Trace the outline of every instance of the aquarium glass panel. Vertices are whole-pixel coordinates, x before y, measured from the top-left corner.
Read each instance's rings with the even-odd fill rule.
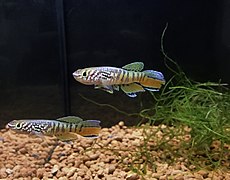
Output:
[[[13,119],[28,118],[54,118],[63,115],[63,111],[61,99],[61,93],[59,89],[60,76],[59,43],[58,38],[56,9],[54,1],[28,1],[6,0],[0,2],[0,87],[0,117],[1,121],[0,126],[3,127],[5,123]]]

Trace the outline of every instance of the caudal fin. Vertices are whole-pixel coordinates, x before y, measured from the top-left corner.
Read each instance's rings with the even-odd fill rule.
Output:
[[[165,80],[163,74],[161,72],[152,70],[146,70],[142,72],[145,73],[148,77],[153,78],[157,80],[159,80],[165,83]]]
[[[144,88],[145,89],[151,91],[158,91],[161,87],[161,86],[165,84],[165,80],[163,74],[160,72],[152,70],[147,70],[143,71],[148,78],[141,82],[140,83]]]
[[[99,120],[85,120],[87,121],[83,121],[83,125],[81,129],[78,133],[79,134],[82,136],[87,137],[98,137],[99,134],[101,129],[100,122]]]

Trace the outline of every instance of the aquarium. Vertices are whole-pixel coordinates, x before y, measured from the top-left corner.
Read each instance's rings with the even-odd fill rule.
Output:
[[[0,116],[0,179],[78,179],[125,179],[129,180],[146,179],[230,179],[230,93],[229,89],[230,77],[229,29],[230,4],[227,0],[208,2],[157,0],[128,0],[120,1],[114,0],[100,1],[78,0],[31,0],[27,1],[1,0],[0,5]]]

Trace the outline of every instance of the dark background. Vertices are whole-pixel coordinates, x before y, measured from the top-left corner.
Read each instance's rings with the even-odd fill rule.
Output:
[[[210,81],[220,81],[230,83],[230,2],[226,0],[204,0],[200,1],[164,0],[100,0],[96,1],[88,0],[0,0],[0,113],[0,127],[4,127],[6,123],[13,119],[28,118],[55,118],[65,115],[75,115],[80,116],[84,119],[100,119],[103,126],[111,126],[122,120],[129,125],[136,124],[140,119],[127,117],[107,107],[98,106],[83,99],[80,95],[100,103],[105,103],[113,105],[120,109],[129,113],[134,113],[153,104],[151,97],[147,92],[134,99],[128,97],[121,92],[116,92],[112,95],[102,91],[94,90],[92,86],[85,86],[75,81],[72,76],[72,72],[79,68],[91,66],[100,66],[107,65],[119,67],[135,61],[144,61],[146,69],[153,69],[163,72],[166,78],[170,78],[169,70],[164,65],[163,56],[160,50],[160,36],[167,22],[168,26],[165,37],[164,44],[167,54],[177,62],[189,77],[195,80],[203,82]]]

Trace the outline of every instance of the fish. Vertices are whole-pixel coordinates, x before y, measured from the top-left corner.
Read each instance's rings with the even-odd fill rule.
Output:
[[[95,67],[91,67],[80,69],[78,69],[72,73],[75,80],[83,84],[88,85],[94,85],[94,88],[103,90],[113,95],[114,90],[119,91],[120,88],[124,93],[130,97],[136,97],[138,92],[145,92],[146,90],[151,91],[159,91],[160,87],[165,84],[165,80],[163,75],[161,72],[152,70],[146,70],[142,71],[144,67],[144,62],[134,62],[124,66],[121,68],[107,66]]]
[[[8,123],[6,127],[9,129],[11,129],[16,132],[29,134],[36,135],[41,137],[45,135],[46,136],[54,136],[60,140],[63,141],[69,141],[77,139],[79,134],[80,136],[91,138],[97,138],[101,129],[99,120],[88,120],[82,121],[84,120],[79,117],[73,116],[69,116],[65,117],[59,118],[56,120],[34,119],[30,119],[14,120]]]

